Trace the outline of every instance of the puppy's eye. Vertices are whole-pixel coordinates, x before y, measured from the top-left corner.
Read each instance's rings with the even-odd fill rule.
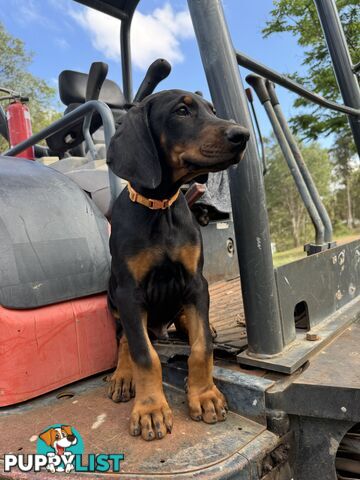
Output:
[[[189,116],[190,114],[189,110],[184,106],[182,106],[176,110],[176,114],[180,116]]]

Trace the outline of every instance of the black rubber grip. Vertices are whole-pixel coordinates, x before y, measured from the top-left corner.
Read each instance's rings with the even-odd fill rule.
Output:
[[[101,88],[106,77],[108,72],[108,64],[101,62],[94,62],[91,66],[89,71],[86,90],[85,101],[98,100],[100,93]]]
[[[253,97],[251,88],[246,88],[245,90],[248,101],[252,103],[253,101]]]
[[[266,87],[265,80],[265,79],[259,76],[254,74],[249,74],[246,78],[247,83],[251,86],[252,86],[256,93],[259,99],[262,104],[266,102],[266,101],[270,101],[270,98]]]
[[[157,59],[150,65],[142,82],[134,98],[134,102],[139,102],[152,93],[160,82],[164,79],[170,74],[171,70],[171,65],[164,59]]]
[[[276,94],[275,88],[275,84],[271,81],[270,80],[266,80],[266,85],[270,99],[272,105],[274,106],[279,104],[279,102],[278,98]]]

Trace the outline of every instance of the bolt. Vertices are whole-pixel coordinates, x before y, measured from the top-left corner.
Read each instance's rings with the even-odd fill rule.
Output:
[[[337,256],[335,255],[333,256],[332,257],[332,263],[335,265],[337,262]]]
[[[228,254],[230,257],[234,256],[234,242],[230,237],[227,241],[227,250]]]
[[[341,300],[343,295],[342,294],[341,290],[339,289],[336,293],[336,298],[337,300]]]
[[[338,261],[339,265],[343,265],[345,261],[345,250],[343,250],[339,253],[338,257]]]
[[[316,341],[320,340],[321,337],[318,334],[309,332],[306,335],[306,340],[311,341]]]

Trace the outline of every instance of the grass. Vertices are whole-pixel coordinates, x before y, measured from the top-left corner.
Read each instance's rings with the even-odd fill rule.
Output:
[[[280,252],[276,252],[273,256],[274,268],[300,259],[306,257],[306,253],[303,251],[303,247],[294,248],[289,250]],[[335,237],[336,242],[339,244],[347,243],[360,238],[360,232],[357,233],[354,233],[350,235],[346,235]]]

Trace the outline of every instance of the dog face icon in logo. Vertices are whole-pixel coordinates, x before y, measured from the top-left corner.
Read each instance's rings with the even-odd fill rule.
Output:
[[[50,426],[45,430],[39,434],[37,445],[37,453],[48,457],[48,463],[46,467],[47,470],[53,473],[58,472],[63,472],[70,473],[74,468],[74,456],[83,454],[84,448],[83,441],[78,431],[72,426],[61,424],[55,424]]]
[[[72,430],[72,427],[65,425],[60,426],[56,428],[52,427],[47,430],[39,435],[39,438],[43,440],[49,447],[53,448],[55,454],[59,455],[63,455],[67,448],[76,444],[77,443],[77,439]]]

